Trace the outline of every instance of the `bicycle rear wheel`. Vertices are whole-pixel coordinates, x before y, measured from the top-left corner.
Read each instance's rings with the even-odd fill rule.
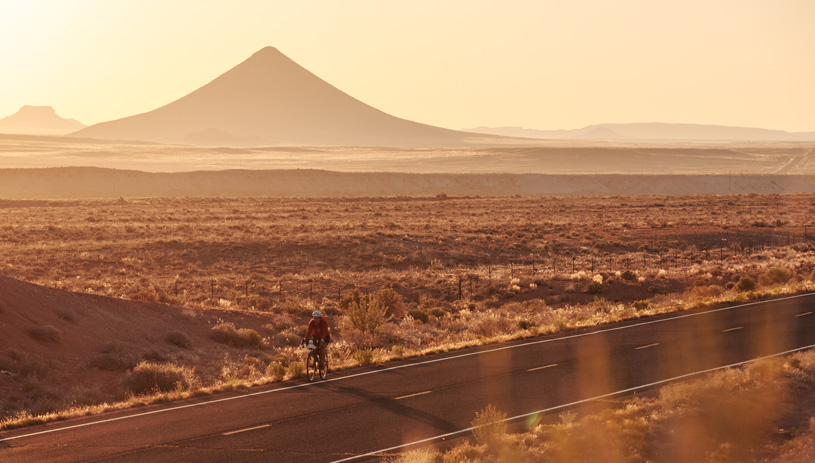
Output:
[[[309,382],[313,382],[317,374],[319,359],[317,354],[314,350],[308,354],[306,365],[307,373],[307,377]]]

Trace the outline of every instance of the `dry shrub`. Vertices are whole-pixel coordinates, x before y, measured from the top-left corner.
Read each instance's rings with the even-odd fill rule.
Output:
[[[407,315],[417,321],[419,321],[423,323],[427,323],[429,320],[429,318],[428,314],[420,310],[412,310],[407,313]]]
[[[51,325],[47,325],[43,326],[40,326],[29,329],[28,333],[33,337],[39,341],[58,342],[62,341],[62,334],[60,330],[55,327]]]
[[[168,333],[165,337],[165,341],[171,344],[181,348],[187,349],[191,347],[192,343],[189,337],[185,333],[178,331],[173,331]]]
[[[585,293],[594,295],[603,293],[602,292],[602,283],[601,283],[594,281],[585,286],[584,291]]]
[[[139,364],[130,372],[124,378],[122,384],[125,392],[135,395],[141,395],[183,389],[193,386],[197,380],[192,370],[169,363],[160,364],[143,361]]]
[[[63,308],[59,310],[58,314],[59,318],[70,322],[75,322],[76,318],[76,312],[71,308]]]
[[[360,365],[365,366],[371,365],[375,363],[376,353],[374,349],[368,348],[361,349],[354,350],[353,356],[354,360]]]
[[[272,362],[266,367],[265,374],[269,377],[275,380],[282,380],[286,374],[286,370],[281,363],[277,362]]]
[[[217,342],[234,346],[240,348],[258,348],[262,346],[262,338],[254,329],[237,329],[233,323],[221,323],[212,328],[210,337]]]
[[[306,367],[304,361],[294,361],[289,364],[286,370],[287,376],[290,378],[297,378],[301,377],[305,373]]]
[[[403,316],[405,310],[404,303],[402,296],[393,289],[388,287],[381,290],[378,295],[379,301],[386,311],[387,315],[391,317],[400,318]]]
[[[792,277],[792,272],[787,268],[779,266],[775,266],[768,269],[759,276],[758,281],[761,286],[770,286],[785,283]]]
[[[103,346],[100,354],[92,358],[89,364],[92,367],[106,371],[121,371],[128,370],[135,367],[138,363],[136,357],[127,351],[125,347],[119,343],[115,342],[110,342]]]
[[[490,337],[512,331],[513,327],[513,322],[507,318],[497,314],[491,313],[478,318],[475,322],[471,330],[479,336]]]
[[[694,286],[691,292],[693,296],[703,298],[716,297],[721,295],[724,291],[722,287],[717,285],[704,285],[700,286]]]
[[[373,333],[392,317],[388,314],[388,309],[379,298],[372,295],[364,294],[357,288],[355,288],[340,301],[340,306],[348,321],[352,327],[366,333]]]
[[[735,286],[735,288],[740,292],[754,291],[756,287],[756,283],[754,279],[748,276],[741,276]]]
[[[625,280],[632,281],[636,280],[638,278],[637,277],[636,273],[630,270],[626,270],[621,274],[621,278]]]
[[[291,346],[298,346],[301,342],[305,333],[305,330],[300,330],[294,327],[285,330],[279,333],[276,337],[278,342],[284,345]]]
[[[42,380],[47,378],[50,374],[51,370],[51,366],[49,362],[16,349],[11,349],[8,353],[9,357],[17,363],[16,369],[18,374],[24,378],[30,378]]]
[[[432,449],[418,449],[407,452],[400,456],[396,463],[437,463],[439,455],[437,451]]]
[[[500,442],[506,434],[507,430],[506,417],[506,413],[500,411],[490,403],[486,408],[481,411],[476,413],[476,418],[470,423],[474,428],[472,431],[477,441],[482,444],[492,445]]]

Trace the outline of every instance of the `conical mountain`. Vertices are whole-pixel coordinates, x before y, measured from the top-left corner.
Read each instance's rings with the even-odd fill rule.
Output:
[[[75,119],[61,118],[51,106],[33,106],[27,105],[21,107],[16,113],[4,118],[0,119],[0,133],[39,135],[64,135],[78,130],[86,126]]]
[[[337,89],[302,67],[271,46],[257,52],[248,59],[199,89],[167,105],[146,113],[94,125],[73,134],[80,137],[218,146],[302,145],[390,146],[435,146],[458,145],[473,139],[474,135],[413,122],[395,117],[369,106]]]

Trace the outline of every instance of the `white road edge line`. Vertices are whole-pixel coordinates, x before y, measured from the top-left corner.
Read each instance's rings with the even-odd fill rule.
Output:
[[[740,330],[744,328],[743,326],[738,326],[740,327],[737,327],[726,329],[722,331],[723,333]]]
[[[804,313],[798,314],[797,313],[796,317],[801,317],[813,314],[813,312],[812,311]]]
[[[399,400],[414,397],[428,394],[432,392],[433,391],[427,390],[429,391],[425,391],[417,393],[402,396],[394,398],[393,400]]]
[[[511,417],[502,420],[499,422],[507,422],[517,420],[539,414],[553,411],[593,401],[642,389],[720,370],[745,365],[757,361],[789,354],[813,348],[815,348],[815,344],[791,350],[758,358],[701,371],[695,372],[626,389],[594,397],[556,406],[541,410]],[[425,443],[444,438],[472,431],[477,428],[489,425],[489,424],[475,426],[444,434],[396,446],[346,458],[333,461],[329,463],[341,463],[367,457],[374,456],[411,446]]]
[[[634,349],[636,350],[640,350],[649,348],[654,347],[660,345],[660,343],[654,343],[649,345],[641,346]]]
[[[229,432],[222,433],[221,435],[223,436],[227,436],[240,433],[251,431],[268,427],[272,426],[269,424],[265,424],[267,425],[262,425],[248,428]]]
[[[532,368],[527,370],[527,372],[530,372],[545,369],[557,366],[558,364],[554,363],[556,364],[552,364],[539,367]]]
[[[194,407],[202,406],[289,390],[352,378],[445,361],[477,355],[486,354],[499,351],[589,336],[681,319],[699,316],[751,306],[799,298],[815,296],[815,292],[811,293],[801,294],[766,301],[757,301],[700,312],[698,312],[628,325],[609,328],[583,333],[516,344],[457,355],[362,372],[314,383],[305,383],[235,396],[183,405],[175,407],[158,409],[146,412],[74,425],[4,438],[0,438],[0,443],[7,441],[78,428],[173,411]]]

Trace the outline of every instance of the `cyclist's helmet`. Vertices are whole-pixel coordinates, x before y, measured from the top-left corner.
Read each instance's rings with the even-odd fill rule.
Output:
[[[312,314],[313,317],[316,318],[322,318],[323,316],[322,312],[318,311],[314,311]]]

